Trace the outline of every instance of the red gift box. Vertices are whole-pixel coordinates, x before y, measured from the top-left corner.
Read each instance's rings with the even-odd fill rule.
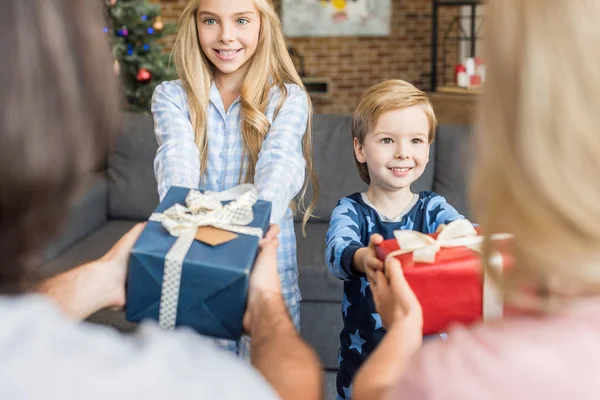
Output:
[[[428,262],[419,261],[417,255],[418,250],[395,256],[401,263],[405,277],[420,302],[423,312],[423,331],[424,335],[443,332],[453,323],[471,324],[485,319],[501,315],[503,306],[497,291],[489,281],[484,284],[484,275],[481,265],[480,254],[471,248],[459,245],[465,238],[456,238],[454,245],[448,246],[436,242],[434,246],[440,245],[438,250]],[[401,251],[398,239],[384,240],[377,248],[378,257],[382,260],[391,253]],[[495,242],[495,247],[501,257],[501,267],[506,268],[511,262],[508,252],[509,241],[504,236]],[[467,220],[458,223],[464,227],[467,222],[472,232],[471,239],[467,238],[466,242],[483,241],[479,227],[474,229]],[[437,240],[439,234],[425,235],[415,232],[410,232]]]

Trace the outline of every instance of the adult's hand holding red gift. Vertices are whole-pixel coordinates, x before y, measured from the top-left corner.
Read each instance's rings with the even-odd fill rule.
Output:
[[[415,294],[406,280],[399,261],[392,257],[387,257],[385,261],[384,271],[369,269],[369,280],[376,308],[381,317],[384,328],[388,330],[396,326],[402,326],[403,331],[409,334],[407,339],[416,346],[419,347],[422,340],[422,334],[423,318],[421,306]]]
[[[392,257],[386,257],[384,267],[384,273],[380,270],[367,269],[371,289],[376,306],[387,332],[383,339],[357,373],[354,380],[355,391],[353,395],[357,398],[372,398],[374,393],[381,393],[382,389],[388,388],[402,376],[414,354],[418,351],[422,343],[422,334],[423,318],[421,306],[415,294],[404,277],[400,262]]]

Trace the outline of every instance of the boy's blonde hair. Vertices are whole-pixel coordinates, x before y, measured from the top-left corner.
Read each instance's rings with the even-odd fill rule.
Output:
[[[287,97],[286,83],[296,84],[304,89],[304,85],[290,57],[280,21],[271,0],[253,0],[260,15],[261,27],[257,47],[251,61],[251,65],[242,85],[240,106],[241,134],[244,142],[242,160],[247,160],[246,176],[242,178],[241,173],[239,181],[252,182],[262,144],[271,126],[265,114],[267,108],[271,88],[278,87],[282,94],[277,105],[274,117],[276,116]],[[207,166],[208,145],[207,136],[207,116],[210,88],[214,73],[213,66],[201,49],[198,37],[196,18],[200,0],[190,0],[185,7],[179,20],[179,28],[173,50],[173,55],[178,75],[187,94],[190,112],[191,122],[195,132],[195,141],[200,153],[201,165],[200,176],[203,176]],[[304,225],[312,214],[319,190],[313,158],[312,143],[312,104],[307,94],[309,109],[309,117],[306,131],[303,140],[303,154],[306,162],[307,176],[299,196],[299,209],[304,212]],[[313,190],[313,201],[305,199],[309,183]],[[296,204],[292,201],[291,208],[296,211]]]
[[[487,11],[486,58],[489,76],[485,86],[480,117],[482,124],[477,133],[477,150],[473,153],[478,160],[472,187],[472,198],[478,221],[484,226],[487,233],[509,232],[515,235],[513,252],[515,266],[501,278],[488,268],[489,273],[501,282],[507,301],[526,307],[546,309],[558,299],[600,293],[600,114],[597,101],[600,96],[600,24],[600,3],[596,0],[490,0]],[[484,245],[484,257],[487,261],[491,254],[492,243]],[[528,293],[539,293],[534,296],[523,296],[523,289]]]
[[[414,106],[422,106],[429,123],[429,144],[434,140],[437,123],[433,107],[427,95],[413,85],[403,80],[387,80],[371,87],[364,92],[353,115],[352,128],[352,137],[357,140],[359,144],[363,144],[366,137],[375,127],[381,115],[390,111],[403,109]],[[354,154],[355,161],[358,171],[361,178],[365,183],[370,184],[370,178],[366,163],[360,163]]]

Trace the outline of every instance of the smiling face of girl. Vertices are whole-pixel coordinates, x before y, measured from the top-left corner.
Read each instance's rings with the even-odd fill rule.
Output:
[[[200,0],[196,18],[199,42],[203,52],[215,68],[215,79],[230,78],[236,77],[242,81],[250,66],[250,62],[257,48],[261,27],[261,21],[260,14],[255,5],[253,0]]]

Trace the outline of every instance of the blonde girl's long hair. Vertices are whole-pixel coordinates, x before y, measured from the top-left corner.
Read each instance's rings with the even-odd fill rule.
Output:
[[[597,105],[600,95],[600,24],[600,3],[596,0],[490,0],[486,10],[485,59],[488,72],[480,112],[480,125],[476,135],[477,159],[472,188],[472,200],[477,219],[489,233],[510,232],[516,236],[513,248],[514,268],[501,278],[488,267],[487,271],[500,283],[508,302],[540,310],[574,297],[600,294],[600,112]],[[488,241],[484,246],[484,259],[489,261],[493,245]],[[532,289],[536,295],[525,296],[522,289]]]
[[[240,176],[240,181],[252,182],[259,153],[263,142],[270,128],[270,123],[265,115],[268,105],[270,89],[276,86],[282,92],[275,112],[276,116],[287,97],[286,83],[292,83],[304,88],[303,82],[297,72],[288,51],[281,24],[271,0],[254,0],[261,17],[261,27],[259,41],[248,72],[243,82],[241,90],[241,128],[244,145],[243,160],[247,160],[245,177]],[[179,29],[173,50],[175,65],[188,98],[191,121],[195,131],[195,141],[200,153],[200,176],[203,176],[207,166],[208,143],[207,138],[207,114],[210,88],[213,77],[213,66],[203,53],[199,44],[196,21],[196,15],[200,0],[192,0],[187,3],[180,18]],[[306,131],[302,140],[303,153],[306,163],[307,176],[298,197],[298,205],[294,200],[291,205],[292,209],[303,213],[303,232],[306,223],[312,214],[318,195],[318,186],[312,151],[312,104],[307,94],[309,109],[309,117]],[[312,186],[312,201],[307,198],[308,185]]]

